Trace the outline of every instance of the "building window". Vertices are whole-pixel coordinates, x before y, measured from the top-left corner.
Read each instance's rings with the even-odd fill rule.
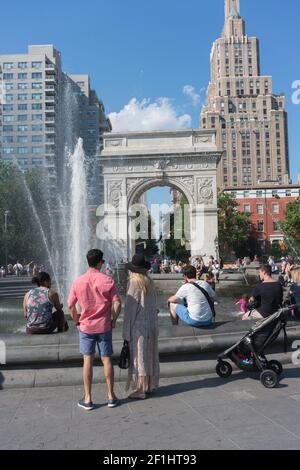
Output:
[[[5,112],[9,111],[7,112],[13,111],[14,106],[12,105],[14,104],[4,104],[3,107],[3,111],[7,111]]]
[[[42,67],[43,63],[40,61],[35,61],[33,62],[32,63],[32,68],[38,69]]]
[[[18,79],[22,80],[26,80],[27,78],[27,73],[19,73],[18,75]]]
[[[21,101],[26,101],[28,99],[28,95],[26,94],[18,94],[18,100]]]
[[[6,154],[13,154],[14,152],[14,147],[3,147],[3,153]]]
[[[32,100],[41,100],[42,98],[42,94],[40,93],[33,93],[32,96]]]
[[[264,205],[262,204],[257,204],[257,214],[259,215],[263,215],[264,213]]]
[[[14,130],[14,129],[12,125],[4,125],[3,128],[3,132],[13,132]]]
[[[32,89],[41,89],[43,88],[43,84],[39,82],[33,82],[32,85]]]
[[[39,114],[33,114],[32,117],[32,121],[39,121],[43,120],[43,115]]]
[[[245,204],[244,207],[244,212],[249,213],[251,213],[251,205],[249,204]]]
[[[43,149],[44,151],[43,147],[32,147],[32,153],[36,154],[39,153],[43,153]]]
[[[264,232],[264,221],[258,221],[257,224],[257,231],[260,232]]]
[[[32,72],[32,79],[42,79],[42,73],[38,72],[34,72],[33,74]]]
[[[12,62],[5,62],[7,63],[3,63],[3,69],[6,70],[13,69],[14,67],[14,63]]]
[[[26,83],[18,83],[18,90],[24,90],[28,89],[28,84]]]
[[[3,121],[6,122],[13,122],[15,120],[15,116],[13,115],[4,115],[3,117]]]
[[[12,73],[4,73],[3,76],[3,80],[12,80],[14,76]]]
[[[43,142],[43,136],[41,135],[32,135],[32,142],[37,143]]]
[[[27,143],[28,143],[28,136],[18,136],[17,141],[19,143],[24,143],[22,144]]]
[[[13,136],[3,136],[3,143],[7,144],[8,143],[13,143],[14,141],[14,140]]]
[[[28,64],[26,63],[28,62],[19,62],[18,64],[18,68],[22,69],[26,69]]]
[[[17,149],[17,153],[20,154],[25,154],[29,153],[29,151],[28,147],[18,147]]]
[[[4,84],[4,88],[7,92],[9,90],[13,90],[14,88],[14,84],[12,83],[6,83]]]
[[[272,206],[272,213],[275,214],[279,214],[279,204],[277,203],[273,203]]]
[[[32,131],[35,132],[42,132],[43,130],[43,125],[41,124],[36,124],[32,125]]]
[[[18,110],[21,111],[27,111],[27,104],[18,104]]]
[[[32,106],[32,110],[42,110],[42,103],[33,103]]]
[[[278,221],[273,221],[273,231],[278,232],[280,232],[281,231],[280,222]]]
[[[28,132],[28,126],[26,125],[19,125],[18,128],[18,132]]]

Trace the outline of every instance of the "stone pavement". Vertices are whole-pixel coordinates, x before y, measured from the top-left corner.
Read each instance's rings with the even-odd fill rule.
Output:
[[[116,391],[122,400],[121,407],[114,409],[107,409],[105,401],[105,387],[101,385],[94,386],[94,401],[98,408],[91,412],[85,412],[77,407],[77,402],[81,395],[81,387],[67,387],[8,390],[0,391],[0,449],[96,449],[147,450],[258,449],[300,449],[300,368],[288,366],[278,389],[266,390],[259,382],[257,375],[250,377],[240,372],[235,372],[231,379],[224,381],[213,375],[167,379],[162,379],[161,387],[155,396],[143,402],[128,402],[122,385],[116,384]]]

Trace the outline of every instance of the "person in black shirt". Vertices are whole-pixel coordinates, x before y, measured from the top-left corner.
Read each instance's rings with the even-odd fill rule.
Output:
[[[243,317],[243,320],[257,320],[271,316],[275,313],[281,308],[283,300],[283,288],[279,281],[275,281],[272,277],[272,271],[271,266],[267,265],[262,265],[260,269],[259,274],[261,282],[255,288],[252,296],[249,303],[255,302],[257,306],[255,310],[252,311],[250,317],[248,313]]]

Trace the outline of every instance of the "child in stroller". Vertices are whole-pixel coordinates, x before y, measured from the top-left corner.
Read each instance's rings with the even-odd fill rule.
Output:
[[[274,360],[268,361],[264,353],[265,349],[274,342],[282,331],[284,332],[285,342],[285,350],[287,350],[287,337],[286,330],[287,318],[291,311],[296,307],[291,305],[256,323],[244,337],[239,342],[235,344],[218,357],[218,363],[216,369],[217,374],[222,378],[229,378],[234,370],[229,362],[224,361],[227,357],[240,369],[247,372],[261,372],[261,383],[267,388],[273,388],[277,386],[283,370],[281,363]]]

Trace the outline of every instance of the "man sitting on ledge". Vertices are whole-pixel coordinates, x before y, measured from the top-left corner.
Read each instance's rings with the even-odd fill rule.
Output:
[[[168,305],[170,309],[171,320],[174,325],[178,325],[179,318],[186,324],[192,327],[203,327],[210,326],[212,322],[214,314],[214,301],[217,301],[217,297],[210,285],[197,279],[197,272],[195,267],[191,266],[186,266],[183,270],[183,274],[185,283],[178,291],[175,296],[172,296],[168,301]]]

